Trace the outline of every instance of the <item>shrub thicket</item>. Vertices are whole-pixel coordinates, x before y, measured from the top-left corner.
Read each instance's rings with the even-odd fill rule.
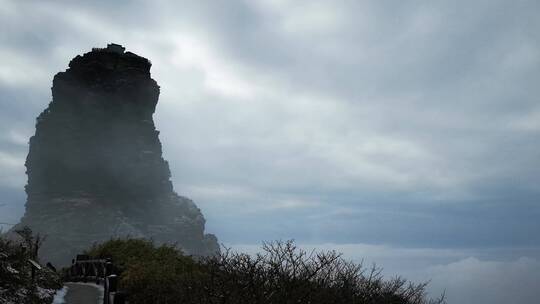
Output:
[[[226,249],[216,256],[196,260],[184,255],[172,245],[155,246],[151,241],[136,239],[125,240],[114,240],[95,246],[87,252],[93,257],[111,257],[120,272],[120,288],[127,293],[130,303],[216,303],[247,304],[328,303],[411,304],[444,303],[443,297],[438,299],[428,299],[425,291],[426,283],[415,284],[399,277],[387,280],[382,277],[379,269],[375,267],[367,269],[358,264],[344,260],[337,252],[307,252],[297,247],[292,241],[282,242],[272,242],[263,244],[262,253],[251,255],[236,252]]]

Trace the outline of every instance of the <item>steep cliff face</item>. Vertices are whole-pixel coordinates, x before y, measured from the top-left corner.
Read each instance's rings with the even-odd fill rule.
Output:
[[[58,73],[54,78],[52,90],[53,100],[37,119],[35,135],[30,139],[30,148],[26,163],[28,179],[26,211],[20,225],[29,225],[34,231],[48,235],[41,252],[43,258],[61,264],[68,262],[74,255],[95,242],[121,236],[148,237],[158,242],[175,242],[189,254],[208,255],[219,250],[216,237],[204,233],[205,220],[200,211],[192,201],[175,193],[171,182],[168,164],[162,157],[162,147],[152,117],[159,97],[159,86],[150,76],[151,63],[147,59],[125,51],[120,45],[110,45],[104,49],[97,49],[73,59],[65,72]]]

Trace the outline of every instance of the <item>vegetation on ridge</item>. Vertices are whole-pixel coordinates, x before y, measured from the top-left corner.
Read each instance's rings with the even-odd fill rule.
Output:
[[[263,244],[261,253],[254,255],[239,253],[226,249],[218,255],[197,260],[185,255],[173,245],[155,246],[152,241],[141,239],[115,239],[101,244],[94,245],[87,253],[96,258],[111,258],[118,269],[120,276],[119,288],[127,293],[129,302],[133,304],[146,303],[214,303],[248,304],[327,303],[412,304],[445,303],[444,297],[437,299],[428,299],[425,290],[427,283],[415,284],[399,277],[387,280],[382,277],[379,269],[375,267],[367,269],[360,265],[343,259],[341,255],[333,251],[325,252],[307,252],[299,248],[291,241],[284,242],[278,241]]]

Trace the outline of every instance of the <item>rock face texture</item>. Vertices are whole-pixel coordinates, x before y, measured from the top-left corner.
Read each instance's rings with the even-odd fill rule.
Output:
[[[18,226],[27,225],[37,232],[48,236],[41,250],[41,259],[60,265],[66,264],[78,253],[97,242],[124,236],[153,238],[156,242],[175,242],[188,254],[209,255],[219,250],[216,236],[204,233],[205,220],[200,211],[192,201],[176,194],[171,183],[168,163],[162,158],[162,148],[152,116],[158,103],[159,87],[150,75],[151,61],[127,51],[119,45],[111,44],[107,48],[97,49],[71,60],[68,69],[55,75],[52,90],[53,100],[37,119],[35,135],[30,139],[30,147],[26,162],[28,181],[25,189],[27,194],[26,212]]]

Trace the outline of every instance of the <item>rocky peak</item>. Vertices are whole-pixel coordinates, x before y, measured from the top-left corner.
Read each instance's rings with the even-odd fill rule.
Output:
[[[69,69],[54,76],[52,91],[53,100],[37,119],[35,135],[30,139],[30,148],[26,163],[28,179],[26,190],[28,197],[22,224],[27,224],[36,231],[50,236],[44,248],[44,256],[56,262],[65,262],[73,254],[96,241],[124,235],[150,237],[160,242],[176,242],[188,253],[207,255],[218,250],[217,242],[214,236],[204,234],[204,216],[191,200],[179,196],[173,191],[168,163],[162,158],[162,148],[152,116],[157,105],[160,89],[150,74],[151,62],[145,58],[126,51],[121,45],[110,44],[105,48],[95,48],[90,52],[75,57],[69,64]]]

